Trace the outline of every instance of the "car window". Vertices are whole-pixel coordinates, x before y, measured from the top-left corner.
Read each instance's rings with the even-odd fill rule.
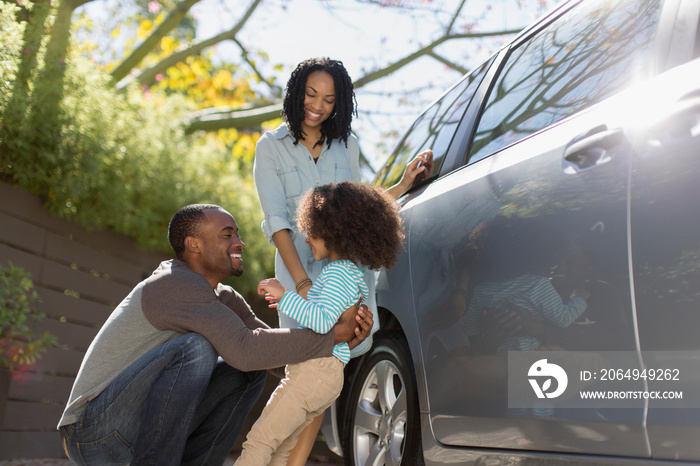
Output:
[[[422,152],[432,148],[434,160],[433,174],[438,174],[457,127],[472,97],[483,77],[487,64],[485,64],[465,77],[427,110],[417,119],[394,151],[385,165],[377,174],[374,182],[388,188],[399,182],[407,164]]]
[[[607,98],[632,82],[645,77],[649,68],[650,53],[662,3],[658,0],[588,0],[580,3],[511,52],[491,91],[469,150],[469,163],[474,162],[547,126]]]

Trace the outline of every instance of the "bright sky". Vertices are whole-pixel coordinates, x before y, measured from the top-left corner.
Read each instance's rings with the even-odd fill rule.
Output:
[[[347,0],[263,0],[237,37],[248,50],[267,52],[270,65],[281,64],[286,68],[277,74],[279,85],[283,88],[293,67],[306,58],[325,55],[343,62],[354,80],[372,70],[402,58],[440,36],[460,0],[403,0],[402,4],[416,5],[417,9],[413,14],[400,14],[400,10]],[[385,137],[385,133],[396,132],[398,138],[427,105],[459,78],[460,74],[431,58],[422,58],[387,78],[364,87],[356,91],[360,115],[353,123],[353,129],[360,139],[361,147],[374,169],[379,168],[396,142],[392,137]],[[464,33],[468,23],[476,23],[475,31],[486,31],[523,28],[544,12],[543,3],[549,8],[560,0],[467,0],[463,13],[452,30]],[[250,1],[202,0],[191,9],[197,25],[197,40],[206,39],[231,28],[250,5]],[[436,51],[467,69],[473,69],[499,48],[507,38],[479,42],[455,41],[440,46]],[[221,43],[216,48],[216,57],[224,61],[239,62],[240,52],[233,43]],[[88,14],[93,17],[99,16],[101,2],[121,0],[94,0]],[[446,13],[435,14],[429,10],[437,7]],[[269,68],[262,71],[267,75],[274,72]]]

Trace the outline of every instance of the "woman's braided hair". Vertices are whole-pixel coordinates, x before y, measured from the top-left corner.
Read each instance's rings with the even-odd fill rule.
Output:
[[[333,139],[339,139],[347,145],[347,140],[351,133],[351,124],[353,115],[357,115],[356,107],[357,105],[352,81],[342,62],[325,57],[308,59],[300,63],[292,73],[287,85],[283,105],[282,116],[287,123],[295,139],[295,144],[305,136],[301,124],[305,117],[304,104],[307,78],[313,71],[323,71],[327,73],[333,78],[335,90],[335,97],[334,116],[323,121],[321,128],[321,136],[320,143],[326,142],[329,148]]]

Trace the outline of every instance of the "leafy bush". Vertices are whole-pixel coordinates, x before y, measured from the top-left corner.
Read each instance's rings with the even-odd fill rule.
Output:
[[[14,5],[9,3],[0,2],[0,115],[2,115],[11,94],[11,83],[15,80],[21,51],[21,42],[23,29],[22,25],[13,20],[13,16],[18,8]]]
[[[233,284],[243,294],[254,293],[258,279],[272,274],[272,249],[265,239],[259,227],[262,217],[252,179],[252,166],[240,167],[229,149],[211,134],[188,135],[184,134],[184,124],[194,107],[182,96],[146,91],[133,86],[122,92],[115,90],[108,75],[79,53],[80,45],[75,43],[66,59],[62,82],[31,82],[26,105],[30,107],[29,112],[56,104],[51,100],[60,98],[58,121],[33,124],[31,118],[14,118],[19,110],[0,106],[0,123],[4,124],[2,147],[0,154],[0,178],[42,197],[51,212],[64,218],[71,219],[90,229],[109,230],[135,238],[145,249],[169,252],[166,227],[176,209],[191,203],[213,203],[221,205],[234,215],[246,246],[246,274]],[[18,91],[11,86],[21,47],[21,28],[12,17],[12,8],[2,3],[0,18],[3,45],[0,49],[0,70],[3,95]],[[52,123],[60,126],[55,137],[50,133]],[[46,92],[46,86],[55,86],[54,92]],[[48,136],[53,144],[45,145]]]
[[[32,365],[47,347],[56,345],[56,337],[46,332],[38,337],[29,326],[30,322],[45,318],[44,314],[38,312],[36,306],[39,301],[39,297],[33,286],[30,274],[20,267],[16,267],[10,262],[7,267],[0,265],[0,366],[12,370],[15,365]]]

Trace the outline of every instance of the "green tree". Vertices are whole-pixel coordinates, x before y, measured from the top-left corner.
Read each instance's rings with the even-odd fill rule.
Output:
[[[111,76],[85,57],[87,45],[69,41],[59,76],[50,74],[46,60],[53,57],[50,47],[56,30],[52,18],[59,18],[57,6],[45,14],[34,8],[26,21],[18,21],[19,7],[1,2],[0,16],[3,44],[0,55],[3,90],[0,111],[1,135],[0,178],[42,197],[52,212],[93,229],[106,229],[137,238],[146,249],[169,251],[166,235],[168,220],[178,208],[189,203],[202,202],[221,204],[235,215],[246,243],[246,254],[255,260],[247,261],[247,274],[235,283],[243,293],[253,293],[259,277],[271,274],[272,250],[260,231],[261,215],[248,167],[253,154],[257,133],[228,131],[185,135],[183,123],[198,106],[222,103],[241,105],[245,100],[244,79],[235,77],[230,66],[214,67],[206,56],[192,57],[177,67],[177,73],[152,89],[139,87],[134,83],[120,91],[115,89]],[[29,39],[42,45],[30,61],[22,54]],[[36,115],[47,115],[54,111],[54,119],[42,121]],[[47,24],[33,26],[40,13]],[[187,92],[177,92],[177,85],[186,88]]]

